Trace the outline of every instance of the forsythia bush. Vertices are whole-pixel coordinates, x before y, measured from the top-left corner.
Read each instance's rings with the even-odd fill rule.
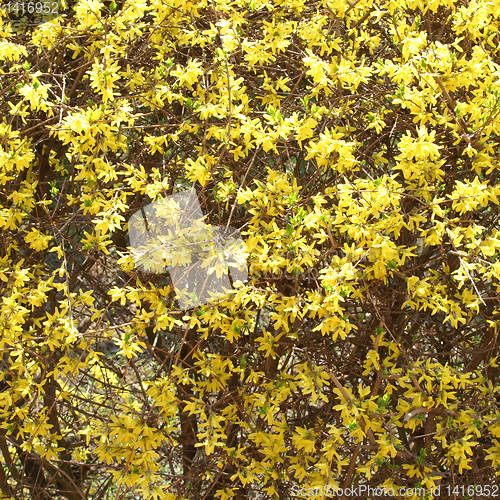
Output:
[[[60,15],[43,22],[4,3],[0,15],[0,290],[0,485],[4,494],[19,499],[254,499],[323,496],[338,488],[391,488],[395,498],[423,498],[410,488],[423,489],[428,498],[471,497],[499,485],[500,455],[499,321],[500,75],[500,3],[485,0],[82,0],[60,7]],[[239,228],[248,254],[248,279],[224,297],[185,311],[180,308],[168,273],[149,273],[135,266],[127,234],[127,222],[141,207],[194,186],[208,224]]]

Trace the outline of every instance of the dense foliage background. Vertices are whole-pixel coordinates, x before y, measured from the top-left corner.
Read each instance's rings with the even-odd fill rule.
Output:
[[[2,296],[0,322],[0,484],[5,494],[20,499],[227,499],[288,498],[300,488],[351,487],[424,487],[430,500],[436,486],[461,498],[475,486],[498,485],[500,424],[498,369],[499,262],[500,4],[484,0],[200,0],[83,0],[62,7],[62,16],[41,24],[3,9],[0,25],[0,283]],[[248,282],[224,298],[188,311],[180,310],[168,275],[136,270],[127,239],[127,220],[143,206],[194,185],[208,224],[240,228],[248,251]]]

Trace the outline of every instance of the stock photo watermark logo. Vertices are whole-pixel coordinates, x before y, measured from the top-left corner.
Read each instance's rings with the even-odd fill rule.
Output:
[[[206,223],[195,190],[191,189],[158,200],[146,206],[134,214],[129,221],[129,234],[131,251],[137,269],[150,273],[162,273],[169,272],[177,297],[180,309],[186,310],[221,298],[235,288],[239,287],[247,278],[247,252],[239,230],[229,226],[212,226]]]
[[[292,497],[308,499],[345,498],[352,497],[359,498],[374,499],[378,498],[382,499],[387,498],[427,498],[431,495],[436,498],[440,496],[442,488],[438,486],[429,490],[423,487],[406,487],[402,486],[395,488],[383,486],[379,486],[375,487],[367,485],[361,485],[343,488],[330,485],[311,487],[301,487],[295,484],[291,489]]]

